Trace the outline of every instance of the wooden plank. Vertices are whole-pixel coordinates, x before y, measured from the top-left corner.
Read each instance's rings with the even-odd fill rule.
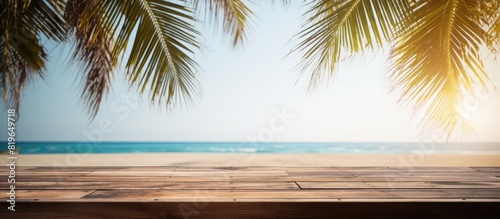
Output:
[[[33,168],[25,170],[19,170],[15,172],[26,173],[52,173],[56,172],[67,173],[79,173],[83,172],[84,173],[88,173],[96,171],[119,172],[124,172],[129,171],[136,172],[143,171],[141,172],[154,171],[164,171],[171,172],[175,171],[175,168],[128,168],[124,167],[116,168],[111,167],[109,168],[105,168],[84,167],[75,168],[61,167],[62,168],[55,167],[39,167],[37,168]]]
[[[174,171],[176,172],[170,171],[141,171],[137,172],[133,171],[95,171],[85,176],[107,176],[105,177],[114,176],[137,176],[141,177],[146,176],[188,176],[197,177],[202,176],[200,177],[207,176],[261,176],[268,177],[289,176],[285,171],[235,171],[213,172],[208,171],[198,172],[182,172]]]
[[[181,172],[185,172],[194,171],[198,172],[205,171],[232,171],[237,170],[252,171],[250,170],[259,171],[273,171],[271,170],[288,171],[298,170],[309,171],[315,170],[322,171],[351,172],[364,171],[364,172],[371,171],[402,171],[406,172],[410,171],[422,171],[445,172],[473,172],[479,170],[500,171],[500,167],[292,167],[249,166],[251,167],[239,166],[226,166],[228,167],[220,166],[213,167],[207,166],[130,166],[132,167],[100,166],[74,167],[66,166],[57,166],[35,167],[17,166],[16,169],[26,171],[50,172],[57,171],[96,171],[94,170],[106,171],[127,170],[136,171],[177,170]],[[7,168],[0,168],[0,171],[5,172],[10,170]]]
[[[298,166],[251,166],[247,167],[245,166],[223,167],[217,167],[195,166],[180,166],[175,169],[185,171],[196,171],[205,170],[209,171],[232,170],[246,170],[244,171],[253,170],[280,170],[291,171],[295,170],[302,171],[331,171],[335,172],[358,171],[428,171],[451,172],[449,171],[461,172],[468,171],[473,172],[477,170],[467,167],[384,167],[370,166],[366,167],[362,166],[358,167],[326,167],[308,166],[304,167]]]
[[[294,199],[395,199],[418,199],[427,198],[431,199],[435,198],[440,199],[452,198],[459,199],[500,199],[500,189],[472,189],[470,190],[458,189],[366,189],[333,189],[329,190],[289,190],[285,191],[273,190],[192,190],[185,191],[171,190],[160,190],[154,191],[146,190],[142,191],[138,190],[99,190],[83,198],[83,200],[110,201],[142,200],[149,201],[153,201],[157,200],[164,201],[190,201],[194,199],[202,199],[210,201],[222,201],[244,199],[290,199],[291,202]]]
[[[214,172],[237,171],[278,171],[301,170],[305,170],[310,171],[312,170],[321,171],[325,170],[330,171],[343,171],[339,168],[335,167],[263,167],[259,166],[241,167],[197,167],[197,168],[186,166],[181,166],[183,167],[178,167],[176,168],[176,172],[202,172],[206,171],[210,172]]]
[[[27,170],[37,168],[36,166],[16,166],[15,169],[18,170]],[[2,166],[0,169],[0,171],[9,171],[10,168],[7,166]]]
[[[84,176],[88,174],[92,173],[92,171],[88,171],[84,172],[85,171],[73,172],[63,171],[45,172],[30,172],[16,171],[16,176],[22,176],[20,175],[27,176],[34,176],[53,177],[62,176],[66,177],[77,176]]]
[[[495,172],[500,173],[500,167],[470,167],[473,169],[483,172]]]
[[[0,214],[2,218],[125,218],[236,218],[241,219],[256,218],[370,218],[375,216],[379,218],[435,218],[439,217],[446,218],[500,218],[500,211],[498,211],[498,203],[452,202],[437,203],[433,202],[416,202],[310,202],[297,202],[293,203],[273,202],[221,202],[205,203],[183,202],[110,202],[99,203],[95,202],[33,202],[18,204],[16,213],[7,210],[7,203],[0,204]]]
[[[288,167],[266,166],[50,166],[36,167],[18,166],[15,168],[26,168],[30,170],[47,171],[52,171],[55,169],[59,170],[78,171],[87,170],[113,171],[117,170],[146,171],[169,170],[176,170],[174,169],[190,171],[188,170],[199,171],[224,171],[243,170],[247,171],[249,170],[264,171],[275,170],[296,169],[300,170],[315,169],[333,169],[331,168],[340,169],[336,167]],[[8,168],[4,168],[5,170]]]
[[[139,177],[150,176],[171,176],[174,170],[170,170],[172,171],[166,170],[168,171],[95,171],[91,173],[87,174],[87,176],[109,177],[118,176],[135,176]]]
[[[444,167],[422,166],[417,166],[409,167],[399,166],[401,167],[395,166],[389,166],[385,167],[375,166],[355,166],[351,167],[339,167],[340,170],[345,171],[428,171],[449,172],[455,171],[457,172],[472,171],[476,171],[476,170],[469,167]]]
[[[495,177],[498,175],[493,172],[482,172],[478,171],[462,172],[426,172],[422,171],[414,172],[395,171],[391,172],[383,171],[372,172],[374,171],[366,172],[338,172],[316,171],[286,171],[291,176],[305,176],[326,177],[330,177],[334,176],[339,177],[351,177],[355,176],[360,177],[379,177],[383,176],[392,177],[412,177],[410,176],[423,177],[436,176],[443,177],[447,176],[452,177],[461,176],[459,177],[464,177],[468,176],[475,177],[491,176]]]
[[[73,190],[84,189],[88,190],[107,189],[115,190],[130,189],[182,189],[186,190],[191,189],[207,189],[214,190],[212,189],[227,190],[242,190],[271,189],[275,190],[294,189],[300,189],[294,182],[230,182],[222,181],[218,182],[216,181],[202,182],[204,181],[196,182],[112,182],[114,183],[106,182],[66,182],[20,182],[16,183],[16,188],[26,190]],[[0,188],[7,188],[8,184],[5,182],[0,182]]]
[[[172,173],[171,177],[184,176],[190,176],[194,177],[203,176],[223,176],[221,177],[228,176],[239,176],[243,177],[247,176],[252,177],[285,177],[289,176],[285,171],[279,170],[275,170],[277,171],[239,171],[217,172],[183,172],[177,171]]]
[[[309,166],[264,166],[44,166],[40,167],[34,166],[17,166],[16,169],[35,170],[43,172],[44,171],[62,170],[75,171],[83,171],[106,170],[110,171],[119,170],[133,170],[137,171],[152,170],[171,170],[175,169],[184,171],[188,171],[192,170],[197,171],[214,171],[237,170],[282,170],[310,170],[339,171],[439,171],[443,172],[458,171],[462,172],[465,171],[476,171],[476,167],[435,167],[421,166],[409,167],[387,166],[364,166],[342,167],[329,166],[325,167]],[[7,171],[7,168],[0,168],[0,171]],[[500,168],[500,167],[478,167],[481,168]]]
[[[500,182],[460,182],[454,181],[432,182],[387,182],[388,181],[380,182],[314,182],[316,181],[304,182],[300,181],[296,183],[302,188],[300,189],[327,189],[346,188],[357,189],[372,188],[391,188],[389,189],[398,188],[427,188],[431,189],[436,188],[461,188],[465,189],[476,188],[500,188]]]
[[[56,200],[65,199],[78,200],[91,193],[96,190],[80,190],[82,189],[74,190],[30,190],[16,189],[15,192],[16,198],[16,202],[22,200],[26,201],[49,200]],[[0,199],[7,200],[8,196],[8,190],[2,189],[0,192]]]
[[[232,182],[243,181],[271,182],[296,181],[352,181],[356,182],[381,181],[395,182],[400,181],[450,181],[473,182],[481,182],[485,181],[490,182],[496,182],[500,181],[500,177],[475,177],[467,176],[463,177],[457,176],[443,176],[421,177],[391,177],[387,176],[375,177],[326,177],[304,176],[277,177],[235,176],[229,176],[225,175],[219,176],[167,176],[163,177],[159,176],[112,176],[108,177],[98,176],[56,176],[52,177],[36,176],[22,176],[16,176],[16,182],[61,182],[65,181],[74,182],[136,182],[161,181],[181,181],[185,182],[198,181],[228,181]]]
[[[31,172],[43,172],[64,171],[87,171],[102,170],[100,169],[107,170],[120,170],[127,169],[127,167],[122,167],[104,166],[106,167],[98,166],[68,166],[43,166],[39,167],[35,166],[16,166],[16,170]]]
[[[387,173],[392,174],[407,173],[414,174],[412,173],[419,174],[446,174],[450,175],[454,174],[477,175],[487,174],[486,172],[482,172],[477,170],[471,169],[467,171],[454,171],[432,170],[408,170],[404,169],[400,170],[364,170],[360,169],[356,170],[332,170],[316,169],[314,170],[286,170],[287,172],[292,173],[309,173],[313,174],[314,173],[336,173],[341,174],[339,173],[350,174],[376,174]]]

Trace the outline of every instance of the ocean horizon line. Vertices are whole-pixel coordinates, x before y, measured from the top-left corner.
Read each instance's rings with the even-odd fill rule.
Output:
[[[345,153],[350,154],[381,154],[385,153],[394,154],[399,154],[412,153],[416,151],[429,154],[452,153],[477,153],[500,154],[500,144],[496,143],[405,143],[397,143],[353,142],[328,142],[324,143],[320,142],[132,142],[128,141],[114,142],[92,142],[77,141],[75,142],[16,142],[20,154],[42,154],[53,153],[57,154],[72,153],[161,153],[165,152],[202,153],[333,153],[341,154]]]
[[[414,143],[416,144],[425,143],[448,144],[476,144],[474,143],[483,144],[493,144],[497,143],[500,144],[500,142],[478,141],[417,141],[413,142],[397,141],[211,141],[213,140],[207,141],[155,141],[157,140],[149,141],[138,140],[128,141],[113,140],[105,141],[99,141],[77,140],[30,140],[28,141],[15,141],[18,143],[77,143],[81,142],[98,143],[243,143],[247,142],[256,143],[305,143],[303,144],[312,143],[349,143],[369,143],[382,144],[386,143],[391,144],[410,144]],[[9,141],[0,141],[2,143],[6,143]]]

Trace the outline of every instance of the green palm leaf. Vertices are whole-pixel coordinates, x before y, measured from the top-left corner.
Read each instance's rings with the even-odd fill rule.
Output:
[[[113,57],[123,56],[127,50],[130,54],[125,63],[127,77],[132,85],[136,86],[141,93],[149,90],[153,103],[164,103],[169,106],[184,100],[189,100],[198,94],[197,82],[195,76],[197,64],[191,57],[199,47],[198,40],[199,34],[193,27],[194,19],[192,10],[183,5],[161,0],[135,0],[121,1],[107,0],[99,2],[89,15],[99,16],[103,25],[109,28],[110,36],[116,36],[112,54]],[[90,23],[91,16],[81,18]]]
[[[399,35],[396,39],[396,44],[391,53],[391,59],[393,63],[391,78],[394,83],[394,87],[402,92],[401,102],[412,105],[415,113],[420,113],[423,117],[421,125],[425,131],[440,129],[449,134],[458,129],[467,131],[471,131],[466,121],[458,115],[457,108],[463,99],[463,91],[471,91],[474,84],[478,83],[486,87],[490,81],[484,69],[483,63],[479,53],[479,47],[486,41],[487,35],[477,18],[481,18],[478,1],[458,0],[440,0],[438,1],[414,1],[412,5],[412,14],[403,22],[401,28],[407,30]]]
[[[408,12],[409,8],[407,1],[383,1],[361,0],[320,0],[309,3],[312,8],[304,15],[310,18],[306,21],[304,30],[297,35],[301,41],[299,45],[293,50],[303,51],[301,67],[303,71],[310,74],[310,88],[316,87],[324,76],[331,75],[335,72],[336,66],[345,54],[361,52],[368,47],[379,46],[383,44],[385,40],[391,39],[395,31],[396,25]]]
[[[205,9],[204,15],[210,19],[212,23],[217,24],[222,18],[222,24],[224,32],[232,37],[232,43],[234,47],[241,43],[244,39],[248,28],[248,22],[249,18],[253,13],[242,0],[194,0],[194,5],[198,10]]]
[[[0,15],[0,82],[1,86],[0,93],[3,97],[4,102],[6,106],[11,106],[17,109],[25,86],[30,80],[43,75],[43,71],[47,57],[45,49],[41,44],[40,39],[42,35],[49,39],[59,41],[63,40],[65,37],[64,21],[60,13],[62,10],[62,1],[55,0],[51,1],[19,1],[7,0],[0,3],[1,8]]]
[[[113,54],[112,41],[112,37],[108,28],[102,24],[100,16],[95,16],[94,12],[98,4],[98,0],[88,0],[84,1],[78,0],[69,0],[66,5],[65,16],[69,30],[71,30],[74,37],[75,48],[73,58],[79,61],[84,74],[82,98],[90,112],[92,119],[97,114],[100,105],[103,99],[110,89],[111,84],[112,74],[117,64],[117,56]]]

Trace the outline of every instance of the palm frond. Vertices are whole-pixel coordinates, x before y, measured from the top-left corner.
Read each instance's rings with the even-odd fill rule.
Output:
[[[287,7],[293,3],[295,1],[289,0],[250,0],[254,3],[259,4],[265,3],[269,3],[273,6],[277,4],[281,4],[282,6]],[[307,1],[306,0],[302,0],[303,3]],[[296,1],[298,0],[294,0]]]
[[[40,41],[40,36],[44,35],[46,38],[59,41],[64,39],[65,35],[65,31],[63,27],[64,21],[58,12],[60,12],[62,6],[61,1],[56,0],[50,1],[41,1],[2,1],[0,4],[2,9],[0,13],[0,81],[1,86],[0,93],[6,106],[18,108],[26,84],[32,79],[36,77],[42,77],[47,57],[46,52]]]
[[[489,30],[489,34],[491,35],[492,39],[491,38],[490,48],[493,47],[495,47],[500,44],[500,16],[496,18],[492,24],[491,28]],[[494,48],[493,50],[495,50]]]
[[[500,44],[500,1],[494,0],[484,0],[482,6],[481,11],[484,11],[486,20],[485,25],[490,28],[488,30],[489,39],[487,42],[488,47],[494,52],[498,52],[497,49]]]
[[[126,58],[125,64],[127,77],[132,85],[136,86],[141,93],[149,91],[153,103],[165,103],[167,107],[182,101],[190,100],[199,93],[195,76],[197,64],[192,58],[194,53],[199,47],[198,40],[199,34],[194,28],[193,24],[195,20],[192,10],[185,6],[167,1],[157,0],[134,0],[120,1],[108,0],[100,1],[94,11],[95,14],[99,15],[104,26],[108,27],[111,35],[116,36],[113,48],[113,57],[119,57],[124,55],[127,50],[130,54]],[[83,18],[89,20],[91,18]]]
[[[474,84],[478,83],[486,87],[490,81],[484,69],[483,63],[479,53],[479,48],[485,41],[487,34],[482,28],[478,19],[481,15],[477,9],[479,1],[457,0],[440,0],[438,1],[414,1],[412,5],[412,12],[406,21],[401,23],[402,27],[408,31],[401,33],[395,40],[395,46],[391,52],[392,70],[390,78],[394,84],[394,88],[402,92],[400,102],[411,105],[415,113],[424,117],[420,124],[424,131],[430,132],[440,129],[444,132],[451,134],[455,130],[472,131],[467,123],[457,112],[457,108],[463,99],[463,91],[471,91]]]
[[[249,28],[249,18],[253,13],[242,0],[194,0],[194,5],[197,10],[201,10],[205,9],[204,13],[205,17],[208,17],[213,24],[216,25],[222,20],[223,31],[231,36],[232,40],[233,47],[237,46],[245,39],[246,33]]]
[[[317,87],[324,77],[334,73],[337,65],[343,56],[363,51],[366,47],[380,46],[394,34],[396,25],[409,10],[409,4],[405,1],[396,2],[392,1],[348,0],[320,0],[309,3],[313,6],[304,15],[310,18],[306,21],[304,30],[297,35],[301,41],[299,45],[293,50],[303,51],[301,67],[302,71],[310,74],[310,89]]]
[[[29,3],[23,13],[23,17],[24,23],[28,28],[35,30],[38,34],[43,35],[49,39],[58,42],[65,40],[67,36],[67,32],[65,26],[65,21],[63,16],[64,12],[65,4],[66,0],[38,0],[36,1],[23,1]]]
[[[0,93],[3,97],[3,100],[6,107],[11,107],[18,109],[25,86],[29,81],[35,77],[43,77],[42,71],[45,65],[47,54],[41,45],[39,40],[35,34],[25,31],[21,34],[16,35],[8,30],[0,30],[4,33],[0,37],[0,81],[2,89],[1,88]]]
[[[89,110],[91,118],[95,117],[102,101],[110,89],[112,76],[114,70],[117,64],[117,56],[113,54],[113,47],[112,37],[108,28],[101,23],[101,17],[94,13],[99,0],[89,0],[85,1],[77,0],[69,0],[66,6],[65,15],[68,27],[72,32],[76,46],[74,51],[73,58],[79,61],[85,77],[83,85],[82,98],[85,102],[86,106]]]

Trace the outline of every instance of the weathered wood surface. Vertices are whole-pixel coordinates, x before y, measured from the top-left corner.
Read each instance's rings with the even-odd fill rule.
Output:
[[[77,216],[91,218],[106,218],[110,216],[117,218],[139,217],[144,218],[234,218],[272,218],[291,217],[300,218],[323,217],[361,217],[376,213],[395,217],[402,215],[420,217],[485,217],[500,218],[500,167],[421,167],[409,168],[387,167],[202,167],[167,167],[17,167],[16,172],[16,212],[7,211],[7,202],[3,201],[0,211],[0,218],[21,218],[25,217],[64,218]],[[5,180],[0,182],[0,197],[7,201],[8,184]],[[2,167],[0,174],[7,176],[8,170]]]

